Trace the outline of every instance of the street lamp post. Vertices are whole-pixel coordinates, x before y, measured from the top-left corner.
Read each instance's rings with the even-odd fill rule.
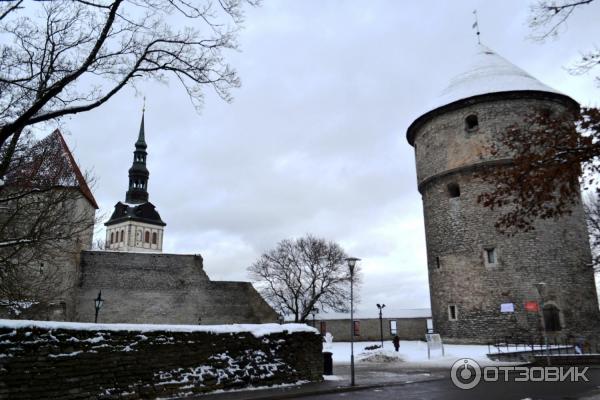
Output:
[[[546,291],[546,283],[540,282],[533,285],[536,287],[536,288],[540,298],[540,308],[539,312],[542,324],[543,331],[544,337],[544,341],[546,349],[546,356],[547,366],[551,365],[549,352],[548,345],[548,340],[546,326],[544,316],[544,295]]]
[[[361,260],[358,258],[350,257],[346,259],[350,274],[350,304],[351,320],[350,327],[351,349],[351,386],[355,386],[354,354],[353,350],[354,338],[354,331],[353,308],[353,282],[356,262]]]
[[[382,310],[385,306],[385,304],[377,304],[377,308],[379,309],[380,330],[381,348],[383,349],[384,344],[383,343],[383,334],[382,315]]]
[[[94,301],[95,303],[95,321],[93,322],[97,323],[99,310],[102,308],[104,300],[101,297],[101,291],[99,291],[98,296]]]

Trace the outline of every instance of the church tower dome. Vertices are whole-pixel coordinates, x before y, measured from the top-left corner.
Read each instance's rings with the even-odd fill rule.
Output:
[[[132,252],[162,252],[163,237],[165,224],[153,204],[149,202],[148,186],[149,172],[146,165],[147,157],[147,145],[145,135],[145,112],[143,111],[137,140],[135,146],[132,165],[128,171],[129,183],[125,203],[119,202],[115,205],[115,209],[109,220],[105,223],[106,229],[106,248],[110,250]]]
[[[498,233],[495,224],[504,210],[484,208],[477,200],[479,194],[493,190],[493,186],[476,175],[483,167],[490,171],[506,167],[511,161],[511,154],[498,139],[500,134],[512,126],[525,126],[527,119],[535,110],[548,109],[558,115],[565,111],[577,111],[579,106],[573,99],[545,85],[486,47],[479,45],[467,69],[455,77],[441,93],[407,129],[407,140],[415,149],[418,189],[422,196],[427,250],[427,260],[432,313],[435,331],[448,339],[485,342],[503,336],[540,337],[544,323],[553,337],[588,336],[593,334],[593,322],[600,318],[591,262],[591,257],[582,204],[573,205],[572,213],[553,220],[537,220],[535,230],[509,236]],[[546,289],[542,299],[535,288],[543,281]],[[497,144],[498,152],[488,151],[493,144]]]

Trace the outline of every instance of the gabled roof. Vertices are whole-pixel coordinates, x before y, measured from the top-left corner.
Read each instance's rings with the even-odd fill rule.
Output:
[[[63,156],[67,158],[69,162],[71,168],[71,172],[76,178],[79,190],[81,191],[83,195],[90,203],[95,209],[100,209],[92,193],[90,188],[75,160],[72,153],[67,145],[61,132],[57,128],[52,135],[56,135],[62,147],[63,152]]]
[[[30,148],[26,150],[26,155],[10,168],[5,178],[7,184],[31,187],[62,187],[77,188],[95,209],[99,208],[95,199],[84,177],[59,129],[37,142]]]

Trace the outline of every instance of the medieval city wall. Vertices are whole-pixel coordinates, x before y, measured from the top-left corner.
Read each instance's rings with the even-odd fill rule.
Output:
[[[383,332],[383,340],[389,342],[396,334],[402,340],[424,340],[427,329],[427,318],[383,318],[380,326],[380,320],[377,318],[355,318],[355,321],[360,323],[358,331],[354,331],[354,341],[380,341]],[[316,320],[316,328],[321,329],[321,323],[325,323],[324,327],[325,331],[331,333],[334,341],[351,341],[351,329],[350,318],[346,319]],[[393,333],[390,326],[390,321],[396,321],[396,331]]]
[[[114,252],[82,252],[81,269],[81,279],[76,299],[77,321],[94,322],[94,301],[100,290],[105,301],[99,313],[98,322],[117,323],[205,324],[224,323],[260,323],[277,321],[277,315],[248,282],[224,282],[210,281],[203,269],[202,257],[198,255],[186,255]]]
[[[305,325],[295,324],[284,325],[272,324],[262,325],[189,327],[185,326],[112,325],[0,320],[0,398],[21,399],[46,399],[50,398],[73,399],[146,399],[176,397],[222,389],[238,389],[250,386],[265,386],[303,381],[321,381],[323,370],[321,336]]]

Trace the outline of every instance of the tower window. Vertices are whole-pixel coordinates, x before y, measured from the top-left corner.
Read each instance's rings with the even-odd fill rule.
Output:
[[[544,306],[543,311],[543,315],[544,319],[545,327],[547,331],[559,331],[562,329],[560,321],[560,314],[559,309],[554,305],[550,304]]]
[[[158,233],[154,232],[152,234],[152,244],[157,244],[157,234]]]
[[[124,240],[124,230],[121,230],[120,233],[120,242],[123,242]]]
[[[440,269],[441,265],[440,258],[439,256],[436,256],[436,268],[439,269]]]
[[[448,316],[450,321],[454,321],[458,319],[457,316],[457,309],[456,305],[449,305],[448,308]]]
[[[146,231],[144,237],[144,241],[145,243],[149,243],[150,241],[150,232],[148,231]]]
[[[496,249],[494,248],[489,248],[485,249],[485,255],[487,264],[494,264],[497,262]]]
[[[460,186],[456,183],[449,183],[447,187],[448,193],[451,199],[452,198],[460,197]]]
[[[110,244],[113,244],[114,242],[114,232],[111,232],[110,237]]]
[[[477,129],[479,127],[477,115],[473,114],[469,115],[465,118],[465,126],[467,131],[473,131]]]

